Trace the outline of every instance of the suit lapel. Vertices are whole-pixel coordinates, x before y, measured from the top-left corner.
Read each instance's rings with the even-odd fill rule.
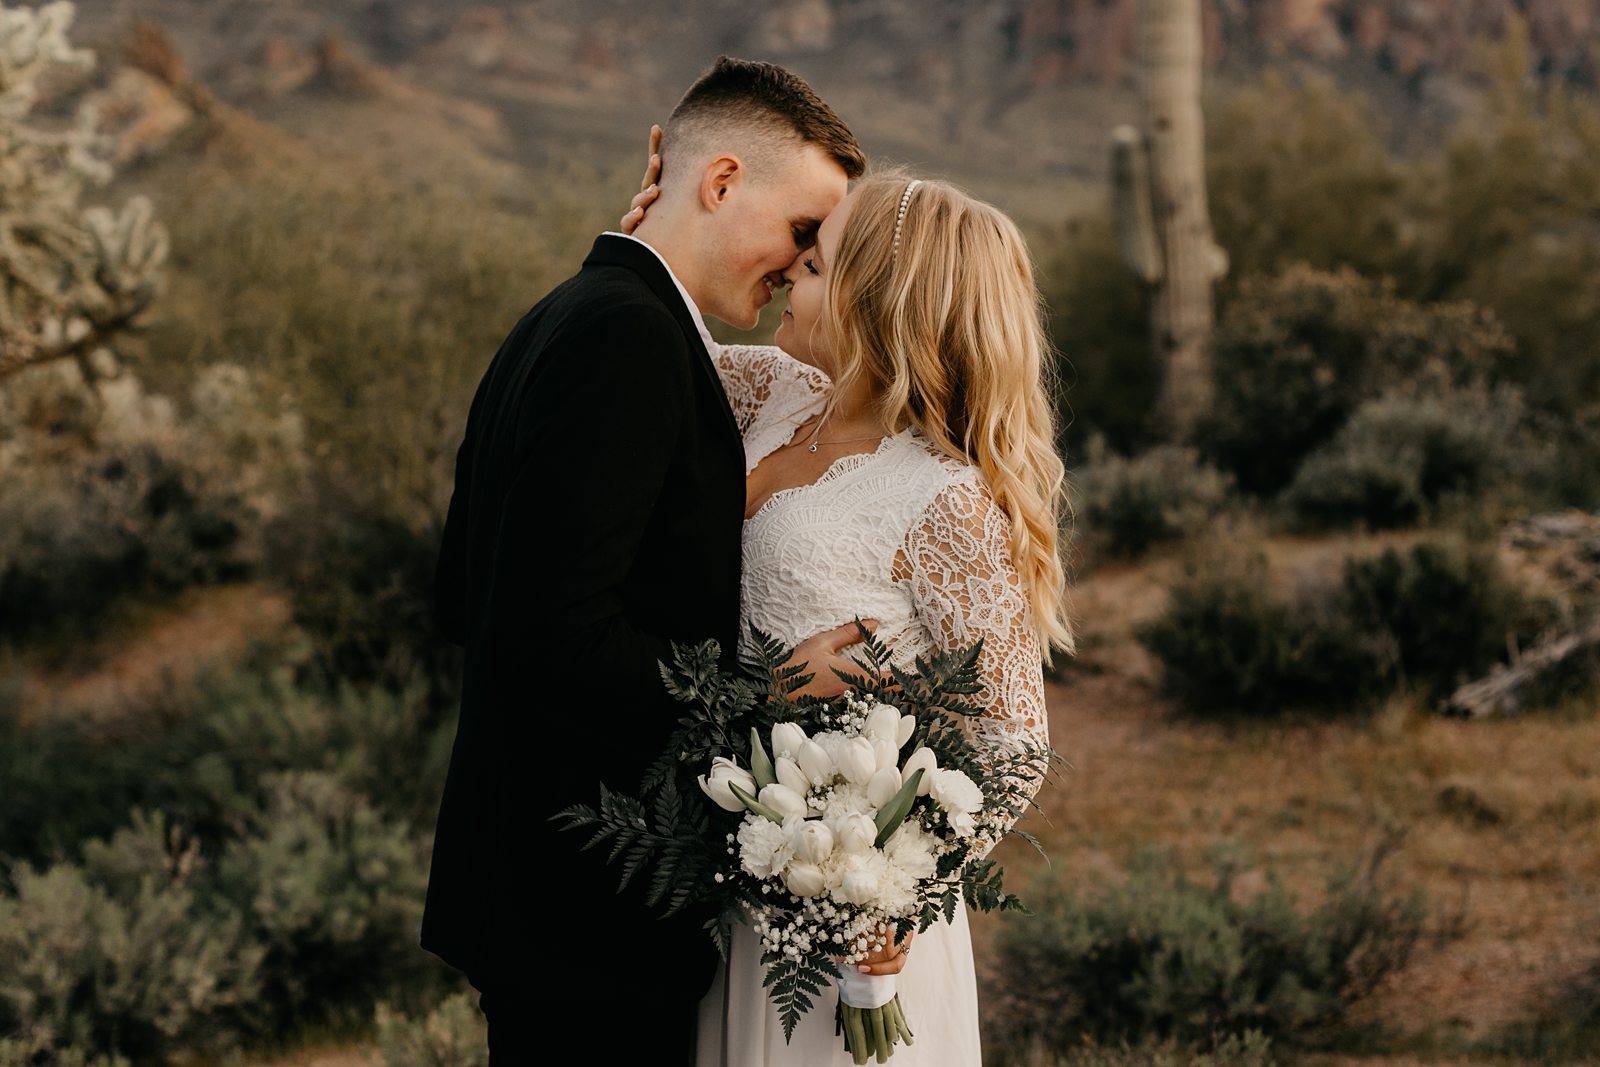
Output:
[[[742,436],[714,365],[691,313],[668,270],[654,251],[635,240],[603,234],[597,238],[585,264],[605,264],[625,267],[638,275],[671,313],[682,331],[696,363],[707,377],[720,402],[718,406],[727,427],[742,450]]]

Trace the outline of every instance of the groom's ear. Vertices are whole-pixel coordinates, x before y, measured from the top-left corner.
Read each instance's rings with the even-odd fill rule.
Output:
[[[701,206],[709,212],[715,212],[724,204],[732,191],[742,182],[746,180],[746,171],[738,157],[723,155],[712,160],[704,169],[699,192]]]

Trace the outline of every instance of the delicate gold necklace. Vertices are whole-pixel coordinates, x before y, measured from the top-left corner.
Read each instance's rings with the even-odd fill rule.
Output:
[[[820,444],[832,445],[863,442],[882,438],[885,434],[881,433],[867,437],[829,441],[818,441],[822,428],[832,411],[824,413],[818,424],[808,449],[809,453],[816,453]]]

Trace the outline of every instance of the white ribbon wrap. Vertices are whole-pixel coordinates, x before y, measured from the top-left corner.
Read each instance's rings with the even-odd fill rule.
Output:
[[[871,975],[855,970],[852,963],[840,968],[837,982],[842,1003],[853,1008],[868,1009],[881,1007],[894,998],[897,990],[896,975]]]

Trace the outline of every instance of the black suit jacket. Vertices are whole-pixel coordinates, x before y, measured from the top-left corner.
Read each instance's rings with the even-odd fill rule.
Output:
[[[580,271],[526,312],[499,349],[478,387],[459,454],[437,573],[437,620],[445,635],[466,648],[460,718],[438,819],[420,944],[467,974],[478,988],[608,954],[596,974],[615,982],[621,952],[632,967],[673,974],[669,989],[649,974],[651,995],[695,1000],[708,986],[717,955],[701,925],[707,912],[662,921],[642,903],[641,876],[619,897],[619,868],[604,865],[607,846],[579,853],[587,833],[557,830],[548,817],[571,803],[598,803],[598,783],[636,795],[644,769],[660,754],[682,708],[666,696],[656,662],[669,654],[668,641],[717,638],[731,657],[737,628],[745,470],[740,435],[695,323],[664,266],[651,250],[629,239],[601,235]]]

